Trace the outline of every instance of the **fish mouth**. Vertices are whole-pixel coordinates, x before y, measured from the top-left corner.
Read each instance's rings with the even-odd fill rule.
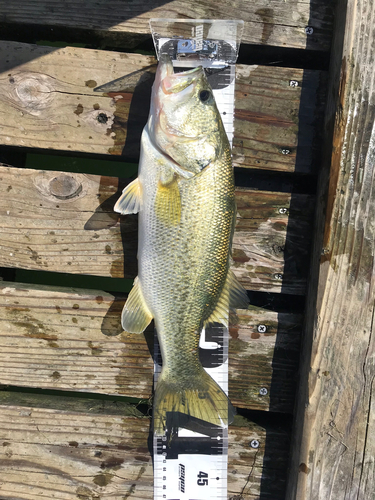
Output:
[[[155,79],[165,95],[167,95],[180,93],[196,82],[205,73],[201,65],[197,67],[183,72],[174,73],[172,62],[170,56],[166,54],[161,54],[160,57],[157,73]]]
[[[186,98],[193,92],[196,83],[204,74],[204,69],[200,66],[184,72],[174,73],[172,61],[168,54],[160,54],[159,61],[153,86],[150,108],[150,112],[151,122],[156,124],[163,110],[164,98],[183,101]]]
[[[194,91],[195,83],[204,75],[204,71],[202,65],[180,73],[174,73],[172,62],[170,56],[164,53],[160,55],[158,67],[155,79],[156,87],[162,90],[162,93],[156,95],[156,101],[159,112],[158,115],[157,125],[162,132],[171,138],[180,142],[189,142],[193,140],[204,140],[206,136],[202,134],[198,136],[192,135],[187,135],[174,128],[168,121],[164,119],[163,110],[162,96],[169,97],[173,98],[174,94],[177,99],[182,101],[190,95]]]
[[[193,94],[197,84],[204,74],[204,70],[201,66],[178,73],[174,73],[174,71],[171,59],[168,54],[161,54],[159,58],[159,64],[156,72],[150,111],[149,126],[152,136],[152,141],[159,151],[169,159],[173,165],[174,170],[181,176],[185,178],[189,178],[197,174],[184,168],[174,160],[172,151],[177,142],[179,145],[198,141],[203,143],[207,138],[206,134],[192,135],[180,130],[170,122],[165,112],[165,107],[169,101],[175,105],[184,103]]]

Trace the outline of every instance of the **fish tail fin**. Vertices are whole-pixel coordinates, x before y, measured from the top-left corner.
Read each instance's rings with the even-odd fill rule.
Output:
[[[170,431],[170,425],[175,428],[180,427],[186,427],[186,422],[192,417],[209,424],[223,427],[227,427],[233,420],[235,414],[235,410],[231,404],[227,396],[210,375],[202,369],[196,376],[193,376],[184,384],[161,373],[156,388],[154,402],[154,433],[158,435],[163,435],[167,430]],[[178,425],[183,422],[185,425]]]

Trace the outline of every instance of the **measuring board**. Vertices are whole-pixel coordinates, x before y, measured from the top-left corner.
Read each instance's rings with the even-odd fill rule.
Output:
[[[228,428],[213,425],[182,414],[178,415],[179,428],[173,429],[173,414],[167,416],[166,428],[171,429],[165,436],[153,436],[154,468],[154,500],[227,500]],[[166,53],[170,56],[177,71],[182,71],[199,65],[203,66],[210,84],[231,146],[233,139],[235,64],[243,28],[243,21],[151,19],[150,25],[157,54]],[[228,330],[220,324],[211,324],[202,331],[199,347],[199,357],[204,368],[228,395]],[[156,335],[155,333],[154,382],[156,386],[162,363]]]
[[[180,500],[184,499],[195,500],[217,499],[222,500],[226,499],[227,483],[228,429],[223,427],[215,426],[191,417],[185,416],[179,413],[179,430],[161,437],[154,435],[154,499]],[[199,348],[199,357],[204,368],[210,374],[226,393],[228,393],[228,340],[227,329],[220,324],[212,324],[202,332]],[[161,370],[161,358],[157,342],[154,356],[155,364],[154,380],[156,385],[158,376]],[[166,427],[171,429],[172,423],[167,420]]]

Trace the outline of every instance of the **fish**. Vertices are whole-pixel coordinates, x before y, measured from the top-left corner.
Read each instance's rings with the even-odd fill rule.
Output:
[[[162,358],[162,368],[155,390],[153,408],[154,433],[159,436],[169,432],[167,414],[177,416],[173,426],[178,428],[178,415],[190,419],[198,419],[211,425],[225,427],[233,420],[234,410],[225,393],[201,365],[199,358],[199,341],[203,327],[213,323],[220,323],[228,327],[228,308],[246,308],[248,304],[247,294],[230,269],[232,243],[236,214],[233,171],[230,145],[210,86],[201,66],[175,74],[170,57],[162,53],[159,60],[152,91],[149,117],[142,133],[138,177],[127,186],[113,209],[122,214],[139,213],[138,260],[138,272],[122,313],[122,326],[126,332],[141,333],[154,320]]]

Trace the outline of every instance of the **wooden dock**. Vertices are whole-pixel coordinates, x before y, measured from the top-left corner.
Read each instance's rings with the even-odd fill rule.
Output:
[[[156,66],[148,25],[150,17],[228,18],[228,2],[155,1],[150,9],[148,2],[97,2],[19,1],[0,3],[0,319],[0,500],[35,500],[40,498],[98,500],[153,499],[153,476],[150,443],[153,331],[137,336],[121,331],[120,313],[137,271],[137,216],[121,217],[112,210],[121,190],[136,175],[140,135],[148,116],[150,93]],[[229,396],[239,413],[230,429],[228,481],[228,500],[371,500],[374,487],[373,403],[371,399],[373,375],[373,197],[371,186],[374,161],[373,71],[371,67],[374,9],[366,0],[311,1],[239,0],[229,17],[246,21],[236,76],[233,154],[238,215],[233,248],[233,271],[249,293],[252,305],[231,315],[229,351]],[[122,89],[109,93],[95,93],[93,88],[129,75]],[[368,38],[353,36],[361,22],[368,27]],[[355,143],[351,139],[351,129],[359,135]],[[351,375],[349,358],[355,365]]]

